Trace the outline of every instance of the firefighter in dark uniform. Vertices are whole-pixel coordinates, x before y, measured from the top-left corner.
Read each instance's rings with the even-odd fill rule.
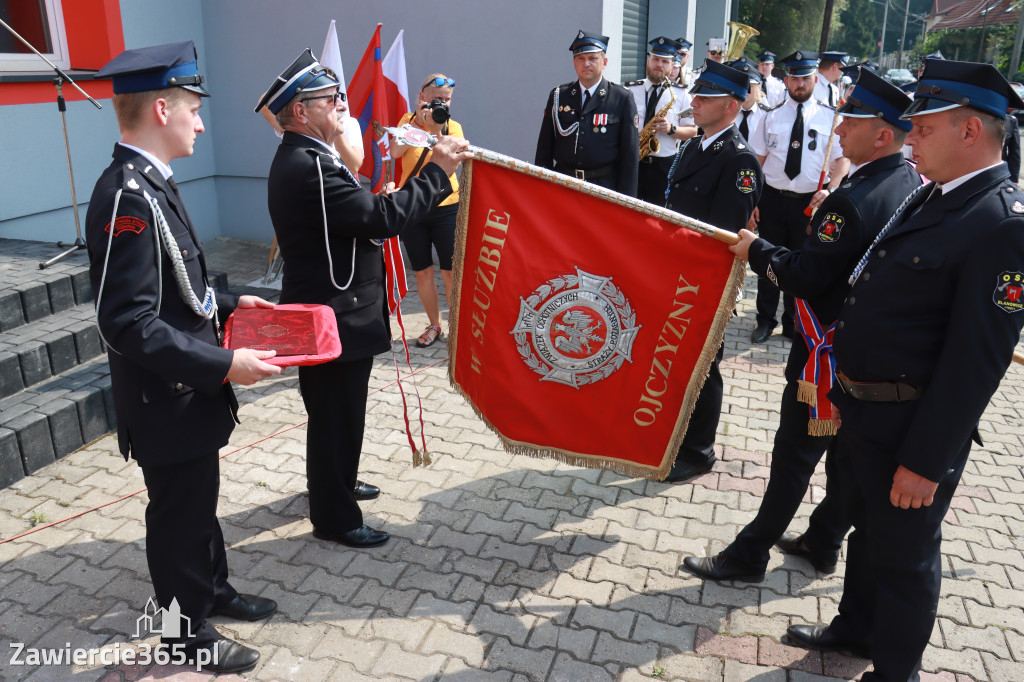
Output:
[[[630,196],[637,196],[638,146],[639,117],[631,95],[623,86],[611,83],[602,77],[607,61],[608,38],[580,31],[570,47],[573,54],[573,64],[580,80],[557,86],[548,97],[538,140],[535,161],[536,165],[576,177]]]
[[[834,456],[827,458],[827,494],[811,515],[808,529],[803,535],[783,534],[801,504],[816,466],[833,440],[835,429],[825,396],[833,382],[830,359],[831,330],[849,288],[848,279],[856,263],[903,199],[921,184],[919,176],[904,159],[901,149],[910,124],[899,119],[911,100],[899,88],[864,69],[847,101],[840,110],[844,118],[837,128],[845,153],[857,169],[822,203],[812,219],[812,232],[800,250],[791,250],[756,238],[752,232],[742,229],[740,243],[730,248],[742,258],[748,258],[754,272],[765,277],[770,266],[779,288],[797,298],[797,330],[802,337],[792,344],[786,371],[787,384],[782,397],[779,427],[775,436],[769,481],[757,514],[726,549],[716,556],[684,558],[684,568],[705,579],[762,581],[769,558],[769,550],[776,541],[783,551],[806,558],[822,573],[834,573],[843,539],[849,528],[839,491],[841,479],[834,474]]]
[[[336,82],[306,49],[274,82],[255,110],[266,106],[285,131],[268,176],[268,208],[284,261],[281,303],[324,303],[335,311],[343,354],[333,362],[299,368],[299,386],[309,419],[307,430],[307,482],[314,537],[358,548],[378,546],[389,540],[389,534],[364,524],[358,501],[377,498],[380,489],[357,479],[365,422],[366,402],[374,355],[390,350],[391,340],[382,243],[417,221],[453,191],[449,179],[460,161],[468,157],[466,140],[442,135],[428,163],[398,192],[390,184],[380,196],[364,190],[340,159],[333,143],[341,131],[339,116],[347,106]]]
[[[708,59],[690,91],[693,101],[693,117],[704,133],[686,142],[674,161],[666,194],[666,208],[726,230],[737,232],[746,224],[759,199],[763,186],[763,175],[756,157],[734,124],[736,116],[748,93],[748,75]],[[725,344],[716,355],[694,407],[687,430],[673,466],[665,480],[669,482],[681,482],[710,471],[716,460],[714,445],[723,397],[723,382],[719,368]]]
[[[121,454],[137,460],[150,495],[146,511],[146,555],[157,601],[163,609],[181,608],[181,636],[161,638],[172,660],[180,655],[212,672],[244,671],[256,665],[260,653],[220,635],[206,618],[215,614],[243,620],[264,619],[277,609],[273,600],[238,593],[229,583],[223,535],[216,515],[219,487],[219,449],[227,443],[237,418],[237,402],[228,381],[249,384],[281,370],[263,361],[275,352],[221,349],[217,329],[235,307],[274,307],[255,296],[235,296],[210,288],[200,239],[180,196],[169,165],[173,159],[192,155],[195,136],[204,130],[199,111],[205,92],[192,41],[125,51],[95,74],[113,81],[113,104],[121,134],[110,164],[95,185],[86,219],[91,284],[96,294],[97,325],[107,346]]]
[[[641,122],[640,136],[647,138],[640,153],[647,152],[640,161],[638,173],[638,199],[661,206],[665,199],[668,174],[680,142],[697,135],[697,128],[691,116],[684,117],[681,113],[690,106],[690,97],[685,88],[674,85],[668,79],[674,58],[680,46],[678,42],[664,37],[659,37],[649,42],[645,79],[628,82],[624,85],[633,97]]]
[[[793,625],[788,637],[801,646],[826,650],[847,649],[870,654],[874,668],[863,680],[915,680],[936,619],[942,573],[941,526],[963,471],[982,414],[1008,367],[1024,321],[1024,197],[1000,159],[1005,112],[1024,105],[993,65],[928,59],[912,103],[904,114],[914,125],[907,139],[921,173],[933,181],[909,196],[882,230],[850,275],[852,286],[836,325],[834,349],[838,385],[829,393],[842,418],[835,446],[846,508],[855,529],[849,537],[844,591],[837,614],[828,626]]]

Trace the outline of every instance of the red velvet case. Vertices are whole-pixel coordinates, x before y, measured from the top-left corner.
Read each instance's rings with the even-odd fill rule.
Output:
[[[280,367],[312,365],[328,362],[340,356],[342,350],[334,311],[329,306],[317,304],[279,304],[274,309],[260,308],[237,308],[229,317],[225,324],[224,347],[230,349],[250,348],[261,350],[276,350],[278,355],[265,361]]]

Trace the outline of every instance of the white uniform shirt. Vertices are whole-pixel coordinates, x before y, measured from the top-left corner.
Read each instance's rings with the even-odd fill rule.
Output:
[[[803,103],[804,136],[801,146],[801,171],[792,181],[784,172],[798,103],[789,98],[783,105],[767,111],[748,141],[752,150],[760,157],[766,157],[763,166],[766,184],[776,189],[802,193],[814,192],[817,188],[824,161],[835,110],[821,106],[812,98]],[[837,135],[833,140],[830,162],[844,155]],[[813,140],[814,149],[809,149]]]
[[[760,104],[755,103],[747,117],[748,137],[753,137],[758,124],[766,115],[766,110]],[[735,121],[735,126],[739,129],[744,117],[742,104],[740,110],[737,114]]]
[[[783,81],[773,76],[770,76],[763,81],[762,89],[765,94],[766,103],[768,107],[773,107],[783,102],[787,96],[787,92],[785,84]]]
[[[824,77],[819,74],[813,94],[813,98],[832,107],[838,107],[839,95],[837,86],[830,83]]]
[[[675,94],[675,101],[666,115],[666,119],[670,124],[678,127],[695,125],[692,116],[684,118],[680,115],[683,110],[691,107],[691,97],[686,89],[676,86],[671,86]],[[653,85],[650,80],[646,78],[638,82],[631,82],[626,86],[632,94],[639,115],[640,127],[643,128],[648,99]],[[665,133],[659,133],[655,136],[661,144],[658,154],[651,153],[650,157],[671,157],[675,155],[679,141]],[[667,87],[663,87],[656,107],[655,113],[667,105],[672,98]]]

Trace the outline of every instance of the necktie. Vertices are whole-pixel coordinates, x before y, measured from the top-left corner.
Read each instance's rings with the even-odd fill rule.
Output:
[[[804,126],[802,112],[802,103],[799,103],[795,120],[793,125],[790,142],[784,169],[786,176],[792,180],[800,174],[803,139],[804,135]]]
[[[739,126],[739,130],[744,139],[749,139],[748,118],[752,110],[741,110],[743,118]]]
[[[644,124],[648,123],[655,115],[657,111],[657,105],[660,98],[660,86],[654,86],[651,91],[647,104]]]
[[[172,190],[175,195],[180,199],[180,193],[177,185],[173,177],[167,178],[167,182],[169,186]]]
[[[582,103],[581,110],[581,114],[583,109],[584,109],[589,101],[590,97],[590,94],[589,90],[584,90]]]

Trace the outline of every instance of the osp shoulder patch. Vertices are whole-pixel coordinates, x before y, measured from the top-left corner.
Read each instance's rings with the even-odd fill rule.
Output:
[[[1017,271],[1004,271],[997,277],[997,285],[993,293],[993,303],[1008,313],[1013,313],[1024,310],[1024,273]]]
[[[141,233],[148,225],[145,221],[139,218],[130,216],[121,216],[116,218],[113,224],[113,236],[116,237],[125,232],[131,232],[137,234]],[[108,224],[103,230],[108,233],[111,231],[111,224]]]
[[[843,226],[845,222],[845,218],[835,213],[827,213],[824,217],[817,230],[817,235],[820,241],[824,243],[833,243],[839,240]]]
[[[756,187],[756,174],[754,170],[750,169],[741,169],[738,173],[736,184],[737,189],[742,193],[748,194],[754,191]]]

